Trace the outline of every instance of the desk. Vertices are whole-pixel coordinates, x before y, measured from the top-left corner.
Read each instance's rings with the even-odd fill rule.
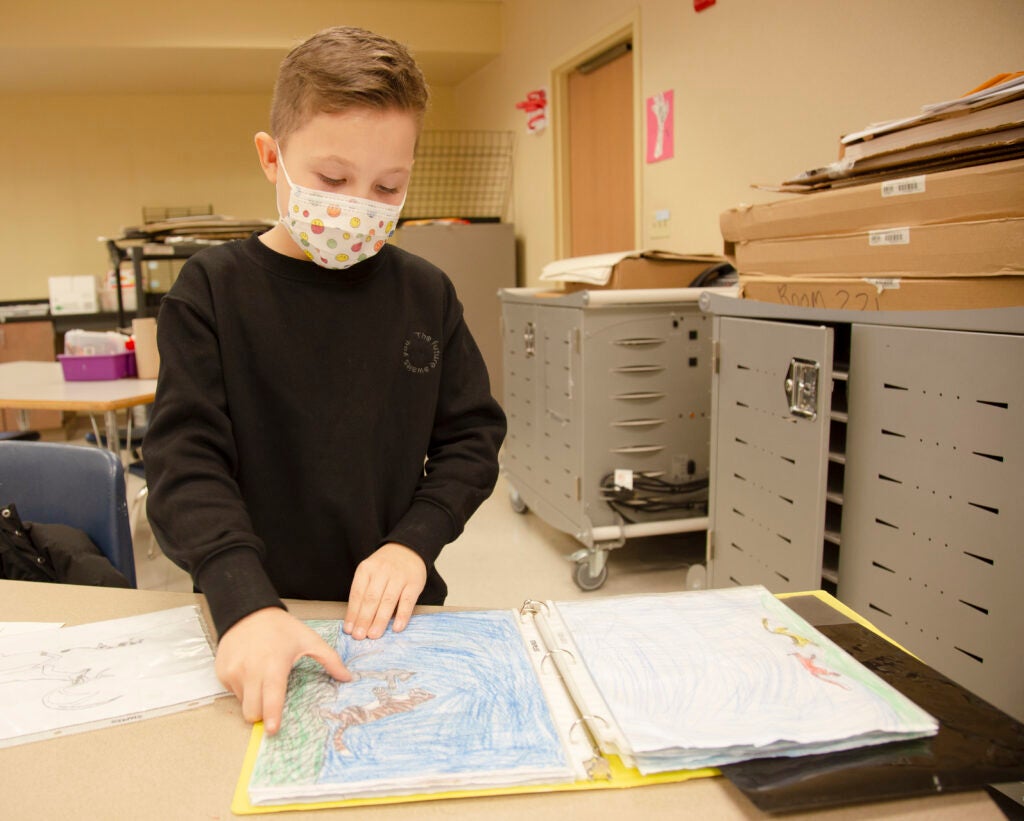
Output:
[[[3,792],[4,817],[23,819],[79,818],[186,819],[231,819],[230,804],[250,732],[235,698],[224,697],[207,706],[175,714],[0,750],[0,771],[6,773]],[[626,789],[458,799],[393,805],[251,816],[290,821],[294,819],[360,821],[463,819],[558,821],[570,817],[587,821],[678,818],[752,819],[764,817],[725,778],[705,778],[688,782]],[[64,621],[67,625],[126,616],[197,603],[210,621],[204,597],[188,593],[94,588],[0,580],[0,620]],[[1002,813],[984,792],[977,791],[865,805],[812,814],[815,819],[964,819],[1003,819]],[[290,611],[300,618],[342,618],[343,603],[289,602]]]
[[[38,409],[69,411],[103,412],[108,448],[119,456],[119,440],[116,411],[150,403],[154,401],[157,379],[127,379],[92,381],[64,381],[61,363],[55,362],[39,362],[17,361],[0,364],[0,408],[18,409],[20,426],[27,429],[26,410]]]

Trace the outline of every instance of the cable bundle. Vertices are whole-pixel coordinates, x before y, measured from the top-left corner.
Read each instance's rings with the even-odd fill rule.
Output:
[[[707,514],[708,484],[707,478],[678,483],[668,481],[655,475],[640,473],[634,474],[632,490],[615,485],[613,472],[604,476],[601,481],[601,498],[627,522],[636,522],[635,515],[676,511],[696,511]]]

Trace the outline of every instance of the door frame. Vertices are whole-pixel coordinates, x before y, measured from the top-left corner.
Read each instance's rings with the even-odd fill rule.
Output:
[[[633,54],[632,80],[633,90],[632,124],[633,130],[634,247],[639,248],[643,237],[642,158],[644,115],[643,105],[636,104],[643,100],[640,65],[640,11],[636,8],[632,13],[589,40],[553,68],[551,74],[552,98],[551,102],[554,155],[554,208],[555,220],[554,241],[555,259],[563,259],[568,255],[571,243],[569,132],[569,75],[581,65],[620,43],[631,42]]]

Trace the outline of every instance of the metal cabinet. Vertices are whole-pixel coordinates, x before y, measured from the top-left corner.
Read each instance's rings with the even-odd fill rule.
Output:
[[[708,576],[711,587],[759,583],[776,592],[824,587],[937,669],[1018,718],[1024,718],[1024,660],[1015,645],[1024,628],[1024,610],[1017,602],[1024,564],[1024,308],[945,312],[875,312],[821,311],[707,297],[702,305],[713,317],[716,370],[712,380],[711,480],[708,533]]]
[[[561,296],[533,288],[501,290],[502,314],[504,404],[509,424],[502,462],[516,510],[532,510],[552,526],[577,538],[583,546],[575,555],[574,579],[583,589],[599,588],[607,576],[607,550],[624,545],[626,538],[705,529],[710,415],[711,320],[698,309],[699,289],[671,289],[656,291],[582,291]]]
[[[1024,336],[915,328],[854,326],[852,340],[846,477],[838,590],[842,599],[935,667],[1019,718],[1024,719],[1024,658],[1016,644],[1024,630],[1024,612],[1019,599],[1024,572]]]
[[[770,323],[748,319],[714,317],[714,336],[716,353],[712,407],[713,429],[711,452],[714,492],[710,501],[709,518],[715,523],[710,535],[713,562],[709,562],[710,586],[762,583],[777,593],[815,589],[822,585],[826,499],[822,489],[826,478],[830,419],[830,395],[819,388],[832,382],[833,329],[824,326]]]

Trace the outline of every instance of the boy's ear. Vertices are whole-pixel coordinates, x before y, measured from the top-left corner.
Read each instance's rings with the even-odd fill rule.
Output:
[[[276,141],[267,132],[258,132],[255,136],[255,143],[261,167],[269,182],[276,184],[278,171],[278,149]]]

